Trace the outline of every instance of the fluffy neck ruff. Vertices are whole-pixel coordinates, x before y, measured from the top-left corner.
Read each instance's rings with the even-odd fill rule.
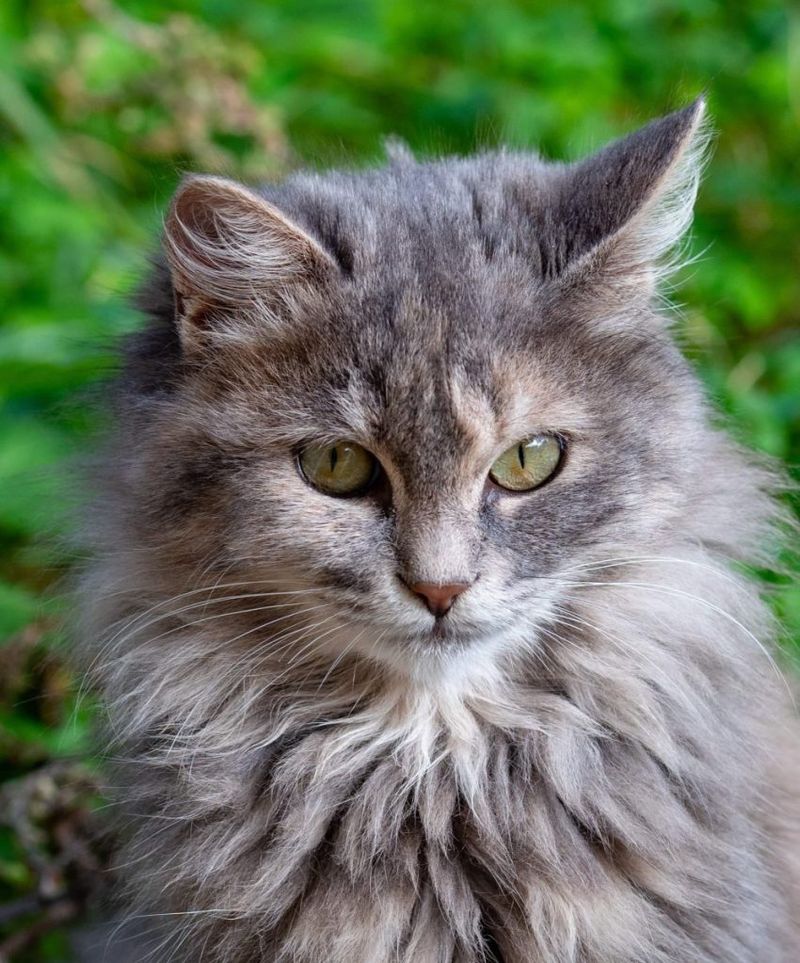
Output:
[[[162,938],[177,958],[203,945],[208,959],[224,961],[463,961],[582,963],[738,960],[781,961],[776,886],[766,867],[758,789],[771,763],[760,749],[763,720],[755,706],[776,704],[771,675],[754,649],[754,636],[765,632],[763,609],[747,583],[705,563],[663,563],[627,567],[624,575],[586,585],[552,623],[539,629],[537,645],[469,687],[414,683],[359,660],[329,667],[270,665],[198,626],[163,645],[136,644],[107,665],[112,717],[129,764],[120,767],[129,808],[141,813],[123,857],[137,902],[148,915],[180,910]]]

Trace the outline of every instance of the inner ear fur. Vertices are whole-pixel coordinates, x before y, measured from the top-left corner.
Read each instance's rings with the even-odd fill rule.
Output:
[[[182,337],[191,338],[193,328],[208,327],[210,318],[224,315],[232,309],[246,311],[257,305],[268,311],[277,310],[298,283],[318,283],[330,272],[336,270],[335,262],[319,243],[259,194],[231,180],[212,176],[189,176],[183,180],[172,201],[164,225],[163,244],[176,297],[176,312]]]
[[[590,157],[560,172],[553,187],[553,200],[546,213],[549,224],[557,228],[544,274],[554,277],[604,271],[610,280],[628,280],[651,291],[656,280],[672,266],[671,254],[691,223],[706,141],[703,126],[706,102],[701,97],[687,107],[657,120]]]

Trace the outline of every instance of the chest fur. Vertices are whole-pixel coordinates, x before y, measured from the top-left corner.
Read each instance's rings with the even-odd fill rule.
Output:
[[[731,960],[750,960],[748,946],[761,937],[730,908],[759,886],[763,872],[754,855],[753,829],[725,794],[712,758],[673,745],[680,732],[659,742],[657,725],[644,740],[593,717],[564,694],[537,692],[522,715],[514,704],[473,705],[387,698],[337,718],[274,728],[242,753],[225,757],[195,752],[190,766],[162,767],[161,806],[173,821],[162,833],[161,847],[174,850],[167,877],[176,902],[208,912],[197,924],[223,960],[384,961],[472,963],[495,956],[510,963],[712,961],[721,939],[731,944]]]

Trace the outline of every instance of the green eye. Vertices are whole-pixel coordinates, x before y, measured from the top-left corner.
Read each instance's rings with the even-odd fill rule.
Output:
[[[490,470],[490,477],[496,484],[505,489],[518,492],[529,491],[538,487],[552,477],[561,463],[563,451],[562,444],[556,436],[548,434],[540,434],[516,444],[508,449],[495,461]]]
[[[375,457],[363,447],[353,442],[342,441],[330,446],[318,446],[312,445],[304,449],[298,456],[298,463],[302,474],[309,483],[324,493],[337,496],[343,496],[359,494],[366,490],[376,479],[378,471],[378,463]]]

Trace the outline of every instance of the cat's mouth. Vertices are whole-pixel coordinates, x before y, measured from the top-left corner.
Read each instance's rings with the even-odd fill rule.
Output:
[[[485,632],[478,627],[461,624],[450,616],[446,615],[435,619],[429,629],[414,633],[414,641],[434,647],[439,647],[471,644],[484,637]]]
[[[432,639],[438,641],[444,641],[454,636],[452,624],[445,621],[446,617],[435,618],[434,624],[429,633]]]

